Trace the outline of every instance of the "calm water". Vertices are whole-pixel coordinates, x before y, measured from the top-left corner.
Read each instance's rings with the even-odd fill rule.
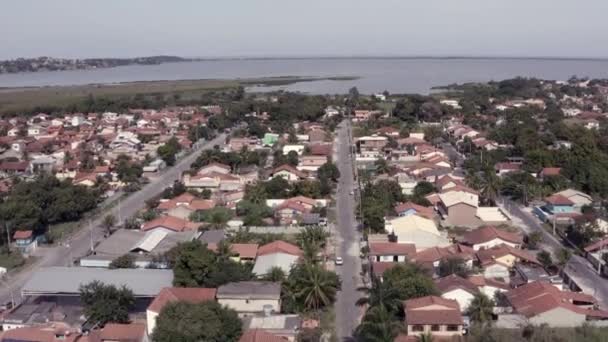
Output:
[[[355,86],[363,93],[379,92],[385,90],[395,93],[428,93],[433,86],[476,81],[500,80],[517,76],[536,77],[546,79],[564,80],[573,75],[595,78],[608,78],[608,60],[561,60],[539,59],[422,59],[287,59],[265,60],[226,60],[163,64],[150,66],[130,66],[97,70],[12,74],[0,75],[0,87],[67,85],[79,85],[95,83],[108,83],[161,80],[198,79],[226,79],[280,76],[359,76],[361,79],[350,81],[326,81],[304,82],[286,86],[255,88],[257,90],[273,90],[280,89],[319,94],[347,92],[350,87]]]

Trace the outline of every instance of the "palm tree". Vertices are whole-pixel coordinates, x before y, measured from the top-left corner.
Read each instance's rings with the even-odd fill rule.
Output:
[[[303,240],[301,246],[303,253],[303,259],[305,263],[309,263],[314,264],[318,261],[318,257],[320,249],[320,248],[319,244],[314,241],[308,240]]]
[[[487,322],[491,321],[494,304],[493,300],[489,298],[489,297],[482,293],[477,293],[469,305],[468,312],[472,321],[483,324]]]
[[[375,279],[371,288],[361,288],[360,290],[366,293],[367,296],[359,299],[356,303],[359,306],[367,305],[371,308],[376,307],[382,307],[392,313],[396,313],[400,310],[402,301],[399,296],[399,293],[396,288],[385,282],[381,282]]]
[[[569,261],[572,256],[572,255],[571,251],[565,248],[562,248],[562,249],[558,251],[556,256],[557,262],[558,265],[563,269]]]
[[[481,189],[482,195],[488,203],[494,203],[500,191],[500,178],[491,169],[487,169],[484,173],[484,176],[481,182]]]
[[[278,267],[279,266],[275,266],[270,269],[270,271],[264,276],[264,280],[275,282],[281,282],[285,280],[285,273],[282,268]]]
[[[355,332],[357,336],[358,340],[372,342],[393,342],[395,338],[403,328],[403,326],[399,320],[391,313],[381,306],[377,306],[369,309],[366,313],[361,323],[357,328]]]
[[[300,245],[303,245],[307,241],[311,241],[317,243],[320,247],[324,248],[327,238],[329,237],[329,233],[325,231],[322,227],[318,226],[310,226],[301,231],[297,236],[297,240]]]
[[[297,279],[297,288],[296,297],[300,299],[302,304],[306,309],[317,310],[333,303],[340,285],[339,279],[334,273],[327,271],[315,264],[306,263],[301,265],[302,269]]]
[[[386,161],[385,159],[380,158],[375,161],[374,164],[376,171],[379,174],[386,174],[390,171],[390,167]]]
[[[433,335],[429,332],[427,333],[425,333],[418,336],[417,339],[418,342],[432,342],[433,340]]]

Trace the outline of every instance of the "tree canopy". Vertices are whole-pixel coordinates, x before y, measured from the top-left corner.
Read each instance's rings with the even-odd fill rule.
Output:
[[[84,306],[84,312],[88,320],[103,326],[107,323],[129,323],[129,311],[135,306],[135,299],[132,291],[124,286],[118,288],[112,285],[105,284],[98,281],[94,281],[80,286],[80,299]]]
[[[156,320],[156,326],[151,337],[153,342],[235,342],[239,340],[242,332],[242,324],[235,311],[222,306],[213,300],[200,303],[176,302],[167,304],[162,310]]]

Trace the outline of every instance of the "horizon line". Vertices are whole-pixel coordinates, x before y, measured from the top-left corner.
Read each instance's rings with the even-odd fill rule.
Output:
[[[602,57],[578,56],[544,56],[488,55],[460,55],[456,54],[452,55],[427,55],[423,54],[419,55],[393,55],[389,54],[381,55],[367,55],[363,54],[359,55],[280,55],[248,55],[204,56],[182,56],[170,54],[160,54],[156,55],[142,55],[130,57],[55,57],[51,56],[21,57],[5,59],[1,59],[0,62],[9,61],[19,59],[32,59],[44,57],[62,59],[84,60],[87,59],[131,59],[153,57],[176,57],[180,58],[204,61],[231,60],[281,60],[324,59],[384,59],[388,60],[393,59],[429,59],[446,60],[450,59],[491,60],[507,59],[518,60],[576,60],[599,61],[608,61],[608,56]]]

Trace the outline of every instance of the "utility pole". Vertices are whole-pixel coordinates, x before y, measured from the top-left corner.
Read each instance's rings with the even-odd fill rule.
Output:
[[[10,235],[10,231],[9,226],[6,221],[4,223],[7,236],[7,252],[9,255],[11,251],[10,248],[11,240]]]
[[[94,248],[93,231],[93,227],[91,221],[91,219],[89,219],[90,238],[90,247],[91,253],[94,253]]]

